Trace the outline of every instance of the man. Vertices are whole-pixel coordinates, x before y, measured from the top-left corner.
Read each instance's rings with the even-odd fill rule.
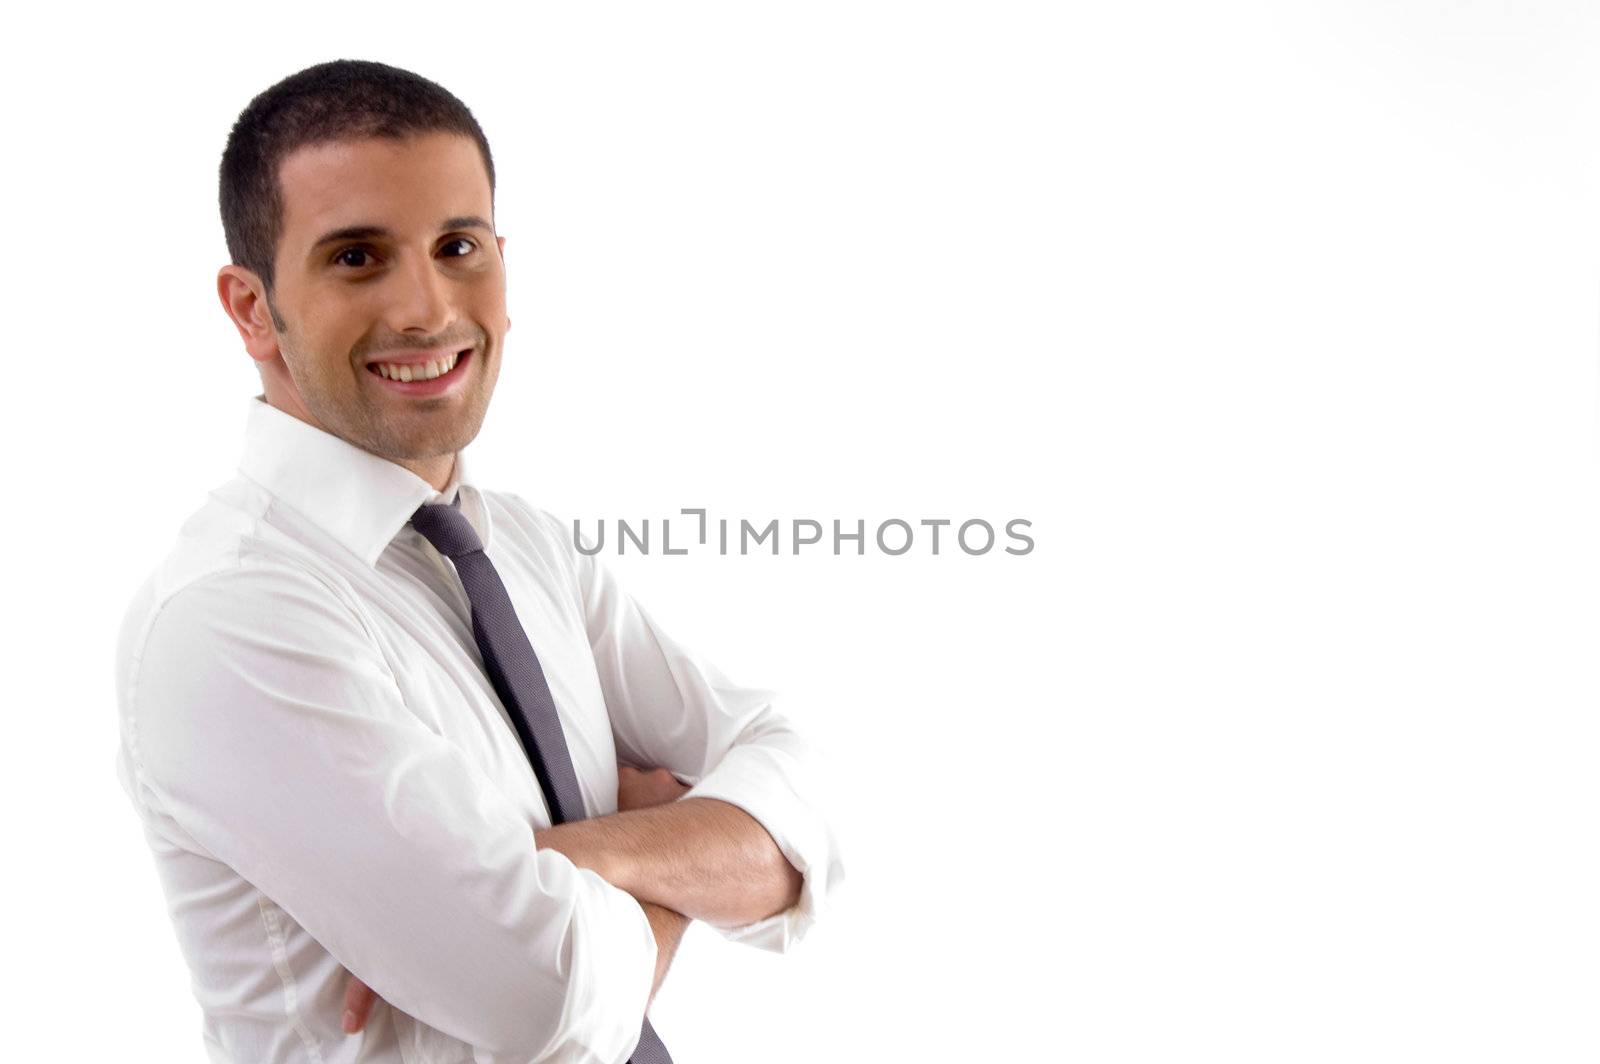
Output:
[[[494,168],[487,142],[465,105],[433,82],[380,63],[340,61],[307,68],[260,94],[239,117],[222,158],[220,200],[231,263],[218,273],[218,293],[260,375],[263,393],[250,399],[239,475],[213,492],[130,604],[118,642],[119,776],[142,820],[201,1008],[211,1061],[613,1061],[655,1059],[647,1011],[689,920],[703,920],[731,939],[782,952],[804,935],[843,876],[837,845],[806,778],[807,748],[762,691],[738,686],[664,634],[595,557],[575,548],[562,521],[516,496],[473,484],[463,450],[479,431],[500,369],[507,330],[503,238],[494,232]]]

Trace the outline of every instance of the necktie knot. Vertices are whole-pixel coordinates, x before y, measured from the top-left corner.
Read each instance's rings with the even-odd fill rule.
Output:
[[[443,556],[453,559],[483,549],[481,541],[469,522],[459,509],[459,492],[450,504],[422,504],[412,515],[410,522]]]

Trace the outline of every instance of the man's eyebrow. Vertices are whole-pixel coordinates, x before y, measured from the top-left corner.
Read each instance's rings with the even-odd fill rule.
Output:
[[[459,216],[448,219],[441,225],[441,232],[459,229],[481,228],[492,233],[494,229],[488,222],[477,216]]]
[[[371,239],[385,239],[393,236],[392,232],[384,227],[371,225],[355,225],[333,230],[320,237],[312,246],[313,251],[327,244],[343,241]],[[493,227],[478,215],[455,216],[445,220],[440,227],[440,233],[461,229],[480,228],[493,233]]]

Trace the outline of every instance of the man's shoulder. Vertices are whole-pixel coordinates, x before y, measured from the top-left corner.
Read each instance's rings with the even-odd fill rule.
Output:
[[[193,603],[198,589],[226,589],[226,595],[205,595],[209,611],[226,610],[218,622],[259,609],[273,590],[295,585],[337,597],[338,591],[304,546],[263,520],[271,499],[240,477],[209,491],[200,505],[184,519],[165,553],[146,574],[124,606],[119,629],[116,672],[120,681],[127,678],[156,619],[167,611]]]

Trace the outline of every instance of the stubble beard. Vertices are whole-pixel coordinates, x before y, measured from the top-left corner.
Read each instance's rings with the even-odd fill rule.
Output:
[[[357,380],[347,402],[338,398],[343,389],[340,373],[371,373],[364,365],[351,369],[356,364],[347,357],[340,361],[329,358],[306,358],[302,350],[280,332],[280,349],[303,406],[325,429],[368,452],[393,461],[413,461],[456,454],[476,437],[486,414],[489,383],[476,363],[489,355],[483,346],[475,349],[466,370],[472,377],[460,402],[397,397],[386,403],[373,386]],[[446,404],[458,407],[454,416],[435,409]],[[310,372],[295,372],[295,366],[306,368]]]

